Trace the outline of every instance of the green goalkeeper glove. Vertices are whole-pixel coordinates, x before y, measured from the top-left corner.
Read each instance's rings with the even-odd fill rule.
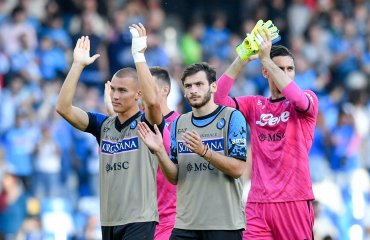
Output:
[[[259,49],[259,45],[258,44],[262,41],[261,37],[258,33],[258,29],[260,28],[264,28],[268,30],[270,32],[271,36],[272,44],[276,43],[277,42],[281,39],[278,28],[273,24],[271,20],[269,20],[265,23],[264,24],[263,20],[259,20],[256,24],[252,31],[251,31],[240,45],[236,47],[236,51],[241,60],[244,60],[248,58],[248,57],[258,53]]]
[[[244,40],[240,45],[236,47],[236,51],[241,60],[244,60],[248,58],[248,57],[258,53],[259,49],[259,47],[255,38],[252,34],[248,33],[246,38]]]
[[[263,23],[261,27],[262,29],[266,29],[270,32],[272,44],[276,43],[277,42],[281,39],[281,36],[279,35],[279,31],[277,27],[273,24],[271,20],[266,21],[268,22]],[[252,31],[252,33],[255,35],[253,36],[257,36],[258,32],[257,28],[255,27]],[[257,22],[256,26],[261,24]],[[261,20],[260,20],[260,21],[264,22]]]

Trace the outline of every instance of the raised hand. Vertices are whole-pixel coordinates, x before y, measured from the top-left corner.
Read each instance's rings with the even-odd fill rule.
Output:
[[[256,24],[254,28],[251,32],[251,34],[253,37],[253,38],[257,43],[261,41],[261,36],[258,32],[259,29],[266,29],[271,35],[272,44],[273,44],[281,40],[281,36],[279,35],[279,31],[277,27],[275,26],[271,20],[269,20],[266,22],[261,21],[263,20],[259,20]]]
[[[140,122],[138,125],[138,132],[140,137],[152,152],[158,152],[162,149],[160,148],[164,148],[163,143],[162,136],[156,124],[154,126],[155,133],[151,130],[145,122]]]
[[[132,53],[135,63],[138,62],[145,62],[145,58],[144,53],[147,47],[147,44],[146,39],[147,41],[146,31],[145,27],[140,23],[138,24],[133,24],[129,26],[130,32],[132,36],[132,48],[131,46]]]
[[[88,36],[83,36],[79,38],[74,49],[73,56],[73,62],[79,64],[83,65],[81,66],[86,66],[92,63],[99,57],[100,57],[100,54],[95,54],[94,56],[90,57],[90,41]]]
[[[261,34],[260,33],[260,29],[269,33],[272,43],[273,44],[277,42],[281,39],[278,28],[273,24],[271,20],[269,20],[266,22],[262,21],[264,20],[259,20],[256,24],[251,32],[247,34],[246,38],[245,38],[241,44],[236,47],[236,51],[238,55],[241,60],[252,60],[256,58],[256,54],[260,51],[260,46],[261,42],[263,39]]]
[[[104,104],[107,112],[109,116],[114,116],[115,114],[112,103],[110,93],[111,95],[111,82],[109,81],[108,80],[105,84],[104,93]]]
[[[265,58],[270,58],[270,54],[272,43],[271,38],[271,34],[267,29],[261,28],[262,29],[258,29],[258,33],[261,37],[261,41],[259,42],[259,46],[260,50],[258,54],[259,59],[261,60]]]

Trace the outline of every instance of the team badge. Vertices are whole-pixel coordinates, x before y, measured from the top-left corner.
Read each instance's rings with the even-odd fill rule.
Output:
[[[135,129],[137,125],[138,125],[137,120],[135,120],[131,123],[130,128],[131,129]]]
[[[219,120],[217,124],[217,128],[220,129],[222,129],[225,125],[226,122],[224,118],[223,118]]]

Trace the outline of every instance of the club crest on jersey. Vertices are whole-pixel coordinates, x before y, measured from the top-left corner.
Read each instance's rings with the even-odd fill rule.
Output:
[[[217,123],[217,127],[218,129],[222,129],[225,125],[226,122],[224,118],[220,119]]]
[[[208,139],[204,141],[203,140],[203,144],[207,145],[208,147],[214,151],[224,151],[224,140],[223,138],[219,138],[217,139]],[[187,148],[185,143],[183,142],[179,142],[177,143],[178,153],[181,154],[193,154],[193,152],[188,148]]]
[[[138,138],[137,136],[129,139],[124,139],[120,141],[116,142],[111,142],[106,140],[102,140],[101,149],[101,153],[106,154],[111,154],[111,155],[120,153],[125,152],[133,151],[138,149]]]
[[[131,129],[135,129],[138,124],[137,120],[135,120],[131,123],[130,128]]]

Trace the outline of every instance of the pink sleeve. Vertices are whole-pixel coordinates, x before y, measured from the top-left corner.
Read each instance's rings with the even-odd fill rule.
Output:
[[[292,82],[288,84],[289,85],[285,87],[282,92],[285,97],[292,103],[296,110],[303,111],[307,111],[310,104],[309,105],[309,100],[305,93],[296,85],[296,83],[292,81]]]
[[[170,149],[170,131],[165,127],[163,130],[163,143],[166,151],[169,155]]]
[[[230,92],[234,79],[231,78],[225,74],[223,74],[217,81],[217,90],[214,96],[214,102],[220,105],[227,106],[235,108],[237,106],[236,105],[234,101],[228,94]]]

